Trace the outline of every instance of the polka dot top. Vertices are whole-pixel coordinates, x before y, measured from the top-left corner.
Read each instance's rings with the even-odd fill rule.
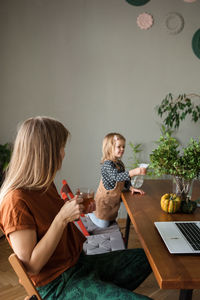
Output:
[[[125,168],[123,163],[120,159],[118,162],[114,163],[114,162],[110,160],[105,160],[101,167],[101,171],[102,181],[104,186],[106,190],[110,190],[114,188],[117,182],[125,181],[125,188],[128,189],[130,188],[131,184],[131,180],[129,175],[129,171],[125,171]]]

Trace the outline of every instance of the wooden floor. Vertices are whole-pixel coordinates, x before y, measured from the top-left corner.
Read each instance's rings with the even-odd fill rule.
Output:
[[[8,257],[12,251],[9,245],[3,236],[0,240],[0,300],[24,300],[26,293],[22,286],[18,282],[18,280],[8,261]],[[160,290],[156,281],[152,273],[140,286],[136,291],[137,292],[148,296],[155,300],[178,300],[179,296],[179,291],[175,290]],[[129,240],[128,248],[134,248],[141,247],[134,230],[133,226],[131,226]],[[200,290],[194,290],[193,295],[193,300],[200,300]],[[125,220],[120,219],[118,222],[120,227],[123,234],[125,230]]]

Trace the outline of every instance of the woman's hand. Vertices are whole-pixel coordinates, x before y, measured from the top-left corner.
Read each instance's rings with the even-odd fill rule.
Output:
[[[137,189],[136,189],[132,186],[128,189],[130,190],[132,194],[137,193],[138,193],[142,195],[146,194],[145,193],[143,190]]]
[[[83,198],[82,198],[78,195],[76,195],[73,199],[66,202],[62,207],[57,217],[61,218],[62,223],[63,221],[63,223],[65,227],[67,223],[74,221],[80,218],[80,216],[83,212],[84,211]]]

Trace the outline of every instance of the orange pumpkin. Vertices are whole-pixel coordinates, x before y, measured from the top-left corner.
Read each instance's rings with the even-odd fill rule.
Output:
[[[168,213],[175,213],[180,210],[181,203],[181,199],[175,194],[169,193],[165,193],[161,198],[161,206],[162,210]]]

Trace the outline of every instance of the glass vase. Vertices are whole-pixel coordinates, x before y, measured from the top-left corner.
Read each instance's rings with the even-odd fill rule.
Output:
[[[183,178],[178,176],[174,176],[173,179],[173,193],[177,194],[181,199],[182,201],[191,200],[192,194],[193,179],[189,180],[187,180]]]

